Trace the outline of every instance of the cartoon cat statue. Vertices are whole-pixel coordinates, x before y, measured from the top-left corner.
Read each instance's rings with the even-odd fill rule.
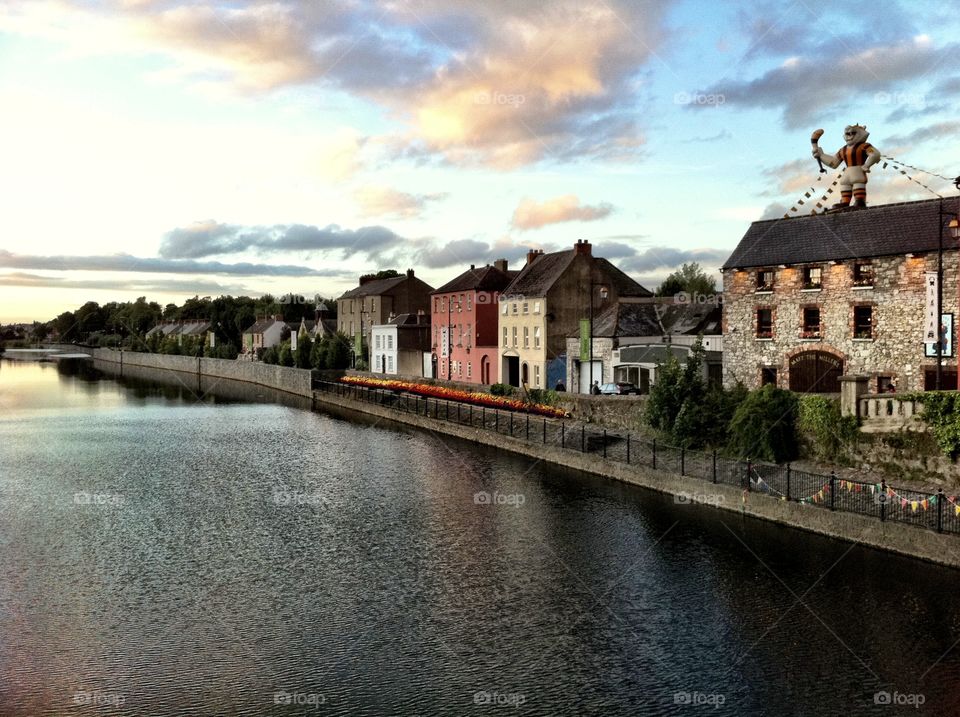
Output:
[[[881,159],[881,152],[867,142],[869,133],[864,125],[849,125],[844,131],[845,146],[833,154],[826,154],[819,146],[818,141],[823,133],[822,129],[815,130],[811,138],[813,149],[813,156],[828,167],[837,168],[842,163],[846,165],[839,180],[841,191],[841,201],[832,208],[866,208],[866,187],[869,168]]]

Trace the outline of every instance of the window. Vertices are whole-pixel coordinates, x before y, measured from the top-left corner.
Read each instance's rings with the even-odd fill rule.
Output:
[[[523,348],[529,348],[529,327],[525,326],[523,328]]]
[[[528,302],[523,302],[522,307],[522,313],[526,316],[529,312],[529,306]]]
[[[471,378],[472,376],[472,362],[467,362],[467,378]]]
[[[822,271],[821,267],[818,266],[814,267],[805,267],[803,270],[803,288],[809,290],[816,289],[820,289],[822,285]]]
[[[394,358],[392,355],[388,355],[387,358],[387,371],[392,373],[394,370]]]
[[[508,347],[508,329],[507,327],[503,327],[503,346],[504,348]]]
[[[821,313],[819,307],[804,307],[802,310],[802,321],[801,338],[820,338],[821,334]]]
[[[502,303],[502,308],[501,312],[503,316],[508,314],[508,308],[509,308],[507,303]]]
[[[872,287],[874,283],[873,267],[870,263],[862,262],[856,262],[853,266],[853,287]]]
[[[854,339],[872,339],[874,336],[874,331],[872,311],[873,306],[854,306]]]
[[[436,299],[435,297],[434,312],[439,314],[440,310],[440,300],[438,296]]]
[[[375,338],[375,347],[377,350],[381,349],[381,337],[378,333]]]
[[[376,309],[376,300],[373,298],[371,298],[370,307],[370,311],[375,313]]]
[[[896,391],[892,376],[877,376],[877,393],[892,393]]]
[[[540,314],[541,312],[541,302],[537,301],[539,302],[534,302],[534,314]]]
[[[514,348],[518,348],[518,330],[515,325],[512,329],[512,345]]]
[[[466,339],[466,345],[469,349],[472,345],[472,324],[467,324]]]
[[[774,285],[774,280],[775,272],[771,269],[761,269],[756,272],[756,292],[768,292],[773,291]]]
[[[457,310],[458,312],[462,312],[464,300],[464,295],[460,293],[459,297]]]
[[[538,327],[534,327],[534,348],[540,349],[541,345],[541,327],[537,326]]]
[[[769,308],[758,308],[756,314],[756,334],[757,338],[762,338],[767,339],[773,337],[773,311]]]
[[[776,386],[777,384],[777,369],[774,367],[761,367],[761,386],[769,384]]]
[[[386,349],[391,350],[394,348],[393,344],[394,344],[392,335],[387,335],[386,339],[387,343]]]
[[[534,367],[534,386],[539,388],[540,384],[540,365],[536,364]]]
[[[468,294],[467,297],[467,309],[468,311],[472,310],[472,294]],[[469,365],[468,367],[468,375],[469,373]]]
[[[516,302],[512,302],[512,314],[517,316],[518,312],[518,303]]]

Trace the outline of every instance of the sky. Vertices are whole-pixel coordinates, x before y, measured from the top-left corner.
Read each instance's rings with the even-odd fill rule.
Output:
[[[530,248],[559,251],[582,239],[650,289],[686,261],[716,272],[754,219],[780,217],[808,187],[824,186],[810,152],[809,133],[823,127],[823,149],[837,151],[845,124],[866,124],[879,151],[946,178],[960,174],[960,12],[940,2],[719,2],[700,0],[354,0],[235,2],[156,0],[0,0],[0,322],[46,320],[84,303],[149,299],[165,303],[220,294],[338,296],[369,271],[411,268],[435,288],[468,268],[504,257],[518,268]],[[867,202],[875,204],[958,194],[949,181],[917,173],[930,190],[879,164],[871,173]]]

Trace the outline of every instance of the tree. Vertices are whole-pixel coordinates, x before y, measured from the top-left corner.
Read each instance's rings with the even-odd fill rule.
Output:
[[[291,349],[291,345],[289,341],[285,341],[280,344],[277,364],[284,366],[291,367],[294,365],[294,358]]]
[[[668,275],[657,290],[657,296],[673,296],[679,293],[684,292],[693,295],[712,295],[717,293],[715,279],[705,273],[697,262],[684,263],[680,269]]]
[[[729,450],[741,459],[764,460],[779,463],[795,459],[799,453],[796,427],[798,412],[798,398],[792,392],[767,384],[761,389],[751,392],[735,411],[730,426]]]
[[[298,338],[298,345],[295,353],[294,360],[295,365],[299,368],[307,369],[311,367],[311,361],[312,343],[309,336],[305,335]]]

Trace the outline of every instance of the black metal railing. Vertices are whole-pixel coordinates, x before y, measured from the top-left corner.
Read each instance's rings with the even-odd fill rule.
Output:
[[[889,485],[883,480],[876,483],[845,479],[832,474],[818,474],[796,469],[789,464],[779,465],[727,458],[714,451],[695,451],[627,433],[622,433],[564,419],[546,418],[538,415],[423,396],[392,390],[315,380],[314,390],[361,402],[373,403],[400,411],[488,431],[520,440],[593,455],[606,459],[701,479],[713,483],[736,487],[752,493],[766,494],[775,499],[802,503],[825,509],[855,513],[887,521],[899,522],[945,533],[960,534],[960,496],[917,491]]]

